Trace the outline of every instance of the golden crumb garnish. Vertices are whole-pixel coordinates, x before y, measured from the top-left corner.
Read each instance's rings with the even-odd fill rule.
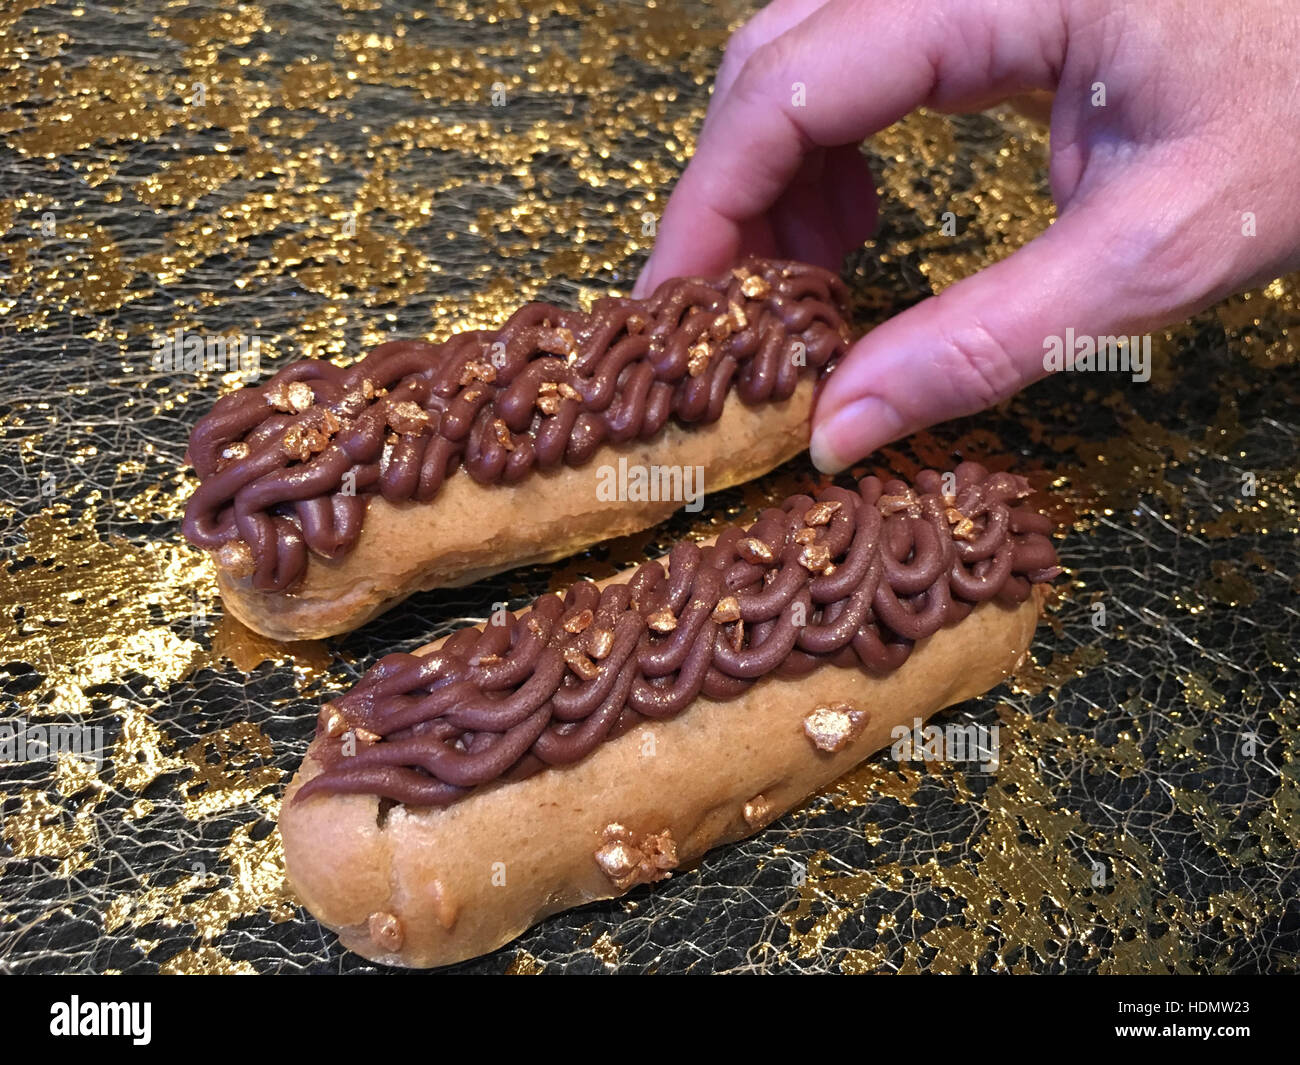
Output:
[[[301,413],[312,407],[315,401],[314,391],[309,384],[303,381],[281,382],[268,388],[265,394],[266,402],[277,410],[288,413]]]
[[[480,385],[475,385],[465,390],[461,397],[467,404],[474,405],[489,394],[488,390]]]
[[[771,821],[775,808],[773,803],[760,793],[743,805],[743,817],[748,826],[753,829],[762,827]]]
[[[363,728],[358,727],[353,730],[355,737],[363,743],[372,744],[378,743],[382,740],[382,736],[376,732]]]
[[[250,446],[246,443],[241,441],[239,442],[234,442],[225,446],[220,453],[221,460],[226,461],[240,460],[247,457],[250,453]]]
[[[945,516],[952,528],[952,534],[955,538],[970,541],[978,538],[978,532],[974,521],[952,506],[945,510]]]
[[[743,282],[753,276],[747,267],[741,266],[732,270],[731,273],[734,278]]]
[[[530,633],[539,636],[545,637],[549,635],[547,626],[535,615],[530,613],[527,618],[526,622],[526,626]]]
[[[432,905],[433,913],[439,924],[445,930],[450,931],[455,925],[459,911],[459,904],[441,880],[435,878],[427,884],[426,894]]]
[[[724,340],[732,334],[734,328],[731,318],[728,314],[722,314],[715,317],[708,330],[709,336],[716,341]]]
[[[766,542],[757,538],[741,538],[736,545],[737,554],[746,561],[757,564],[764,564],[773,562],[775,558],[774,553]]]
[[[249,545],[243,539],[233,539],[223,544],[214,551],[214,559],[219,568],[236,579],[244,578],[252,575],[256,569],[256,563]]]
[[[740,620],[741,616],[739,602],[735,596],[725,596],[719,600],[711,615],[712,620],[721,624],[726,624]]]
[[[701,339],[689,349],[688,368],[689,375],[694,378],[700,376],[707,370],[712,356],[712,352],[706,339]]]
[[[746,298],[757,299],[767,297],[771,290],[767,281],[759,275],[751,275],[743,280],[741,286],[742,293]]]
[[[598,866],[620,891],[625,891],[638,884],[650,883],[666,879],[678,863],[676,844],[669,829],[656,833],[637,834],[618,823],[608,824],[602,834],[602,845],[595,851],[594,858]]]
[[[633,336],[641,334],[648,327],[649,319],[643,314],[636,312],[631,312],[625,321],[624,328],[628,334]]]
[[[882,514],[887,516],[902,511],[906,511],[912,516],[920,516],[919,500],[913,491],[909,489],[900,495],[882,495],[877,502],[877,506]]]
[[[322,708],[323,724],[325,735],[330,738],[337,738],[347,731],[347,720],[337,706],[331,702],[326,702]]]
[[[742,304],[731,304],[729,313],[733,328],[733,331],[740,331],[746,329],[749,323],[748,317]]]
[[[492,427],[498,443],[507,451],[513,451],[516,446],[509,429],[505,422],[501,418],[493,419]]]
[[[841,507],[841,503],[837,501],[824,501],[813,504],[804,516],[804,523],[808,526],[819,526],[828,524],[832,519],[834,515]]]
[[[386,420],[389,428],[401,435],[416,435],[426,430],[430,424],[430,414],[413,401],[403,400],[389,405],[386,412]]]
[[[816,532],[813,528],[804,527],[797,531],[793,537],[794,542],[805,545],[813,543],[816,538]]]
[[[484,666],[494,664],[502,660],[500,655],[492,653],[475,656],[469,660],[471,665]]]
[[[282,438],[282,447],[287,456],[302,462],[306,462],[329,446],[329,437],[318,429],[302,425],[293,425],[287,430]]]
[[[614,635],[612,631],[604,629],[597,629],[592,632],[588,639],[588,649],[592,657],[599,661],[607,657],[612,651],[614,643]]]
[[[538,332],[537,345],[538,349],[549,354],[564,356],[571,358],[576,357],[577,353],[576,341],[572,332],[566,328],[550,328],[547,322],[547,326]]]
[[[831,753],[840,751],[861,733],[869,718],[868,714],[847,704],[834,704],[817,707],[804,718],[803,729],[806,736],[818,750]]]
[[[556,414],[562,406],[564,399],[576,399],[581,397],[571,386],[564,382],[544,381],[539,386],[539,393],[535,402],[537,407],[548,416]]]
[[[594,856],[598,865],[608,878],[622,889],[631,886],[633,874],[640,862],[641,855],[625,841],[611,840],[597,849]]]
[[[564,659],[573,672],[584,680],[591,680],[599,676],[600,668],[585,654],[579,649],[575,647],[569,647],[564,650]]]
[[[310,385],[302,381],[290,383],[287,390],[289,404],[294,411],[300,413],[305,411],[314,405],[315,397],[314,392]]]
[[[665,829],[658,833],[645,835],[638,843],[638,849],[643,851],[656,869],[663,871],[674,868],[677,863],[676,845],[669,829]]]
[[[391,913],[380,911],[371,914],[368,920],[368,928],[370,939],[389,953],[394,953],[400,950],[404,940],[404,933],[402,925],[398,918]]]
[[[734,651],[739,652],[744,646],[745,633],[743,620],[738,619],[726,629],[728,641]]]
[[[562,625],[565,631],[572,634],[577,634],[582,632],[590,626],[594,618],[593,612],[589,609],[583,609],[570,615],[563,621]]]
[[[677,619],[670,610],[665,608],[652,613],[645,619],[649,628],[660,633],[667,633],[675,630],[677,626]]]
[[[831,562],[831,557],[829,549],[823,545],[814,543],[805,545],[799,556],[799,563],[812,572],[824,571]]]
[[[463,365],[459,378],[459,384],[468,385],[476,381],[491,383],[495,381],[497,374],[496,368],[488,361],[480,359],[470,359]]]

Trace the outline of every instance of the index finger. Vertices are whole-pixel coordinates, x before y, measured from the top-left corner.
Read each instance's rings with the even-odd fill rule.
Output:
[[[695,153],[672,194],[660,225],[654,250],[635,291],[648,292],[667,277],[718,273],[739,257],[744,227],[770,209],[795,177],[806,155],[819,148],[857,143],[924,104],[958,108],[965,102],[1054,84],[1064,48],[1064,24],[1056,5],[1000,3],[990,0],[955,6],[936,0],[831,0],[792,28],[757,48],[712,108]]]

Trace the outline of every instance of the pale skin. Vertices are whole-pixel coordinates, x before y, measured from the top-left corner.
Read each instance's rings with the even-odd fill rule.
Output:
[[[671,195],[636,295],[673,276],[717,274],[747,252],[800,259],[833,268],[874,232],[877,216],[874,181],[857,145],[921,105],[942,111],[975,111],[1026,91],[1051,90],[1050,185],[1059,216],[1053,225],[1012,255],[880,324],[855,345],[826,382],[814,412],[810,453],[822,471],[837,472],[883,445],[933,424],[993,406],[1044,375],[1044,339],[1066,333],[1133,336],[1177,322],[1218,300],[1300,267],[1300,4],[1285,0],[776,0],[731,37],[694,155]],[[794,83],[805,85],[804,106],[792,103]],[[1105,105],[1096,106],[1098,82],[1104,87]]]

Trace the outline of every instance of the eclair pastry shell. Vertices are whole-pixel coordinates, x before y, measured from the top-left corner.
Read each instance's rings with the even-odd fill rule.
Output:
[[[704,490],[713,492],[760,477],[805,449],[816,382],[805,377],[788,400],[749,407],[732,395],[717,422],[687,427],[672,421],[656,439],[603,447],[585,465],[535,472],[514,484],[480,485],[462,469],[453,474],[431,502],[390,503],[377,494],[369,499],[361,533],[353,549],[337,561],[312,556],[302,580],[288,592],[264,592],[218,568],[218,581],[225,608],[245,625],[273,639],[288,641],[322,638],[353,630],[418,591],[464,585],[517,566],[555,561],[601,541],[643,530],[667,518],[684,504],[680,501],[641,502],[597,499],[601,466],[617,467],[621,457],[631,466],[703,466]]]
[[[445,808],[410,809],[381,803],[375,795],[315,795],[296,805],[292,799],[303,782],[321,771],[311,749],[289,788],[279,817],[288,877],[299,898],[351,950],[380,963],[421,968],[446,965],[498,949],[550,914],[631,891],[612,881],[595,858],[614,824],[636,837],[670,832],[681,870],[714,847],[752,834],[891,742],[893,729],[990,690],[1016,669],[1030,645],[1046,589],[1036,584],[1030,599],[1016,607],[982,603],[968,617],[919,642],[903,667],[883,677],[828,665],[798,679],[765,678],[740,697],[720,703],[700,697],[675,719],[643,722],[573,765],[550,769],[523,780],[490,785]],[[863,728],[847,746],[833,754],[816,749],[804,733],[804,718],[818,706],[847,704],[869,715]],[[375,929],[401,930],[385,939]]]

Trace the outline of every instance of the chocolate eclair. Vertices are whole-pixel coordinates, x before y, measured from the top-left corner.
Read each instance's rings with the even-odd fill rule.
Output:
[[[883,745],[895,728],[989,689],[1014,669],[1029,645],[1047,583],[1060,572],[1049,519],[1027,505],[1027,481],[967,462],[948,475],[926,470],[911,484],[874,478],[788,499],[747,527],[729,527],[707,544],[679,543],[666,557],[599,584],[584,582],[411,653],[383,658],[351,691],[322,708],[316,736],[283,804],[280,824],[290,881],[309,908],[356,952],[394,964],[436,966],[494,949],[549,913],[657,880],[718,844],[750,834]]]
[[[583,312],[533,302],[517,310],[500,329],[462,332],[439,344],[399,340],[381,345],[349,367],[311,359],[286,366],[263,385],[226,395],[195,425],[187,455],[199,478],[182,526],[189,542],[212,552],[226,606],[250,627],[280,640],[318,637],[351,630],[419,589],[461,585],[513,566],[557,559],[603,539],[649,527],[683,505],[687,474],[700,473],[690,494],[721,489],[759,476],[804,449],[815,381],[848,349],[847,290],[836,274],[805,264],[751,258],[721,277],[669,279],[645,300],[605,297]],[[649,492],[608,491],[612,471],[630,468],[651,484]]]

